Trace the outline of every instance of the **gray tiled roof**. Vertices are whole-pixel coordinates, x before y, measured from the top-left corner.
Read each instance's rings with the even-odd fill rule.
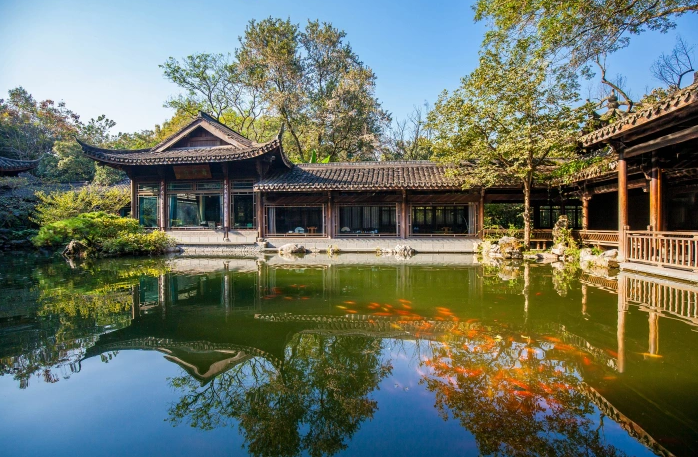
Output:
[[[698,101],[698,84],[695,83],[675,93],[663,100],[648,107],[627,115],[615,122],[581,137],[579,140],[584,147],[590,147],[598,144],[654,121],[657,119],[686,108],[695,109]]]
[[[110,164],[133,165],[189,164],[234,161],[252,158],[262,155],[280,147],[280,141],[276,139],[266,143],[245,148],[240,148],[230,145],[205,148],[192,148],[172,149],[161,152],[154,152],[150,149],[130,150],[118,150],[104,149],[89,145],[78,140],[85,154],[95,160]]]
[[[452,177],[447,175],[447,167],[428,161],[388,161],[382,162],[333,163],[327,164],[296,164],[291,170],[272,175],[260,181],[254,186],[255,190],[268,191],[363,190],[418,189],[432,190],[437,189],[461,189],[459,181]]]
[[[254,143],[202,111],[196,119],[157,145],[151,148],[132,150],[115,150],[96,147],[77,140],[86,155],[95,160],[110,165],[174,165],[237,161],[256,157],[269,153],[278,155],[285,166],[289,168],[293,166],[284,153],[281,143],[280,134],[274,140],[264,143]],[[223,134],[220,138],[229,143],[221,146],[205,147],[171,148],[180,138],[187,135],[194,128],[203,124]]]
[[[247,147],[253,147],[254,143],[250,140],[227,126],[223,124],[213,117],[202,111],[200,111],[198,116],[188,124],[181,128],[176,132],[166,138],[152,148],[153,151],[157,150],[161,147],[180,135],[184,131],[195,125],[199,125],[204,122],[228,138],[228,139]]]
[[[0,171],[24,171],[32,169],[38,166],[39,160],[19,160],[2,157],[0,157]]]

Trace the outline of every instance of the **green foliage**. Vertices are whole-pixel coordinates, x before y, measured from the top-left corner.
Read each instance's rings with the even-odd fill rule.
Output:
[[[530,235],[530,193],[534,180],[551,160],[570,157],[574,154],[576,139],[583,117],[581,113],[570,106],[578,100],[576,79],[567,69],[553,66],[548,60],[539,57],[537,44],[533,42],[504,43],[481,50],[480,65],[476,70],[464,78],[461,87],[451,94],[443,93],[428,118],[435,135],[434,146],[437,157],[457,167],[456,173],[463,178],[466,187],[475,186],[487,187],[499,184],[517,182],[523,186],[524,200],[524,244],[528,246]]]
[[[507,227],[517,229],[523,229],[523,216],[524,208],[522,204],[516,203],[493,203],[491,204],[485,204],[485,219],[484,224],[486,228],[496,228]],[[512,237],[516,235],[508,235]]]
[[[51,153],[46,155],[40,164],[39,171],[40,175],[48,181],[63,182],[88,181],[92,180],[95,174],[95,162],[84,154],[79,144],[74,141],[58,141],[54,143]]]
[[[34,245],[42,247],[61,247],[73,240],[80,242],[87,247],[87,256],[106,256],[125,255],[158,254],[163,253],[167,247],[172,246],[172,240],[162,232],[145,232],[136,219],[124,218],[102,212],[92,212],[61,220],[43,225],[34,240]]]
[[[648,30],[666,32],[676,26],[674,19],[686,13],[698,11],[698,2],[694,0],[637,0],[633,1],[601,0],[597,1],[577,0],[566,1],[534,0],[523,2],[512,0],[478,0],[475,6],[476,20],[486,20],[494,26],[485,39],[490,43],[503,39],[526,39],[534,37],[542,42],[541,52],[568,58],[571,64],[578,68],[597,56],[611,53],[628,45],[630,36]]]
[[[346,33],[327,24],[310,20],[304,29],[288,20],[269,18],[260,21],[250,20],[235,56],[219,54],[195,54],[179,60],[171,58],[161,66],[166,78],[185,90],[185,94],[169,100],[166,104],[192,116],[199,110],[208,111],[225,124],[254,140],[270,140],[283,124],[289,134],[284,141],[284,149],[296,160],[308,163],[312,149],[321,158],[329,157],[333,160],[358,160],[375,158],[380,136],[390,117],[381,107],[375,95],[375,76],[372,70],[364,65],[346,41]]]
[[[36,101],[22,86],[9,90],[7,99],[0,99],[0,155],[18,159],[37,159],[51,150],[55,142],[67,140],[79,130],[79,116],[67,108],[63,102],[56,103],[52,100]]]
[[[145,255],[150,254],[163,253],[166,248],[172,246],[173,242],[171,238],[163,232],[157,231],[130,233],[123,233],[118,236],[111,239],[105,239],[102,243],[102,253],[106,256],[131,255]]]
[[[101,186],[110,186],[118,183],[125,180],[127,176],[123,171],[112,168],[107,166],[95,165],[96,166],[94,177],[92,183]]]
[[[315,149],[311,150],[311,155],[309,160],[308,163],[329,163],[332,156],[328,156],[321,160],[318,160],[317,153]]]
[[[111,214],[118,214],[119,210],[126,206],[130,203],[130,192],[127,188],[112,187],[86,186],[79,190],[46,192],[40,191],[35,194],[40,202],[36,205],[35,214],[31,220],[41,226],[54,222],[73,217],[83,213],[101,211]]]
[[[586,171],[590,171],[594,168],[598,168],[608,164],[607,158],[601,155],[593,155],[586,157],[579,157],[563,163],[555,167],[555,168],[549,175],[551,179],[558,180],[563,183],[567,184],[571,183],[580,172]]]

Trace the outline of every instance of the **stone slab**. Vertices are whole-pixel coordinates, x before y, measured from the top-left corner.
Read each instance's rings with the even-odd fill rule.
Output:
[[[665,277],[694,283],[698,283],[698,273],[689,271],[669,268],[659,267],[637,263],[631,262],[622,262],[620,265],[620,271],[631,271],[645,274],[655,276]]]

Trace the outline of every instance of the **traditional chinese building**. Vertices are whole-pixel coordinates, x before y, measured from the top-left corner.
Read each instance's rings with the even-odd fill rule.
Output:
[[[132,201],[131,213],[143,226],[170,231],[182,243],[253,242],[260,238],[345,238],[475,237],[482,224],[482,194],[479,189],[464,191],[460,183],[451,177],[444,166],[425,161],[311,164],[292,164],[284,153],[279,137],[265,143],[255,143],[202,112],[197,118],[178,132],[152,148],[137,150],[113,150],[98,148],[81,142],[84,153],[99,163],[125,171],[131,180]]]
[[[594,170],[579,176],[569,190],[581,196],[590,222],[588,229],[598,229],[597,238],[617,238],[621,258],[629,262],[623,267],[658,274],[668,274],[697,281],[698,265],[698,84],[694,83],[660,103],[625,116],[616,122],[580,138],[582,146],[589,150],[609,149],[613,160],[608,168]]]

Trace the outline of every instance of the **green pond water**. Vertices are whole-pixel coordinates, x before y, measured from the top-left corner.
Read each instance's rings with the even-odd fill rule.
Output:
[[[695,288],[622,275],[618,281],[588,276],[577,270],[532,264],[484,266],[467,256],[418,256],[402,259],[361,255],[319,256],[287,259],[272,257],[252,259],[197,258],[108,260],[71,266],[62,260],[24,256],[0,256],[0,439],[3,455],[190,455],[319,456],[342,455],[418,456],[465,455],[698,455],[698,337]]]

